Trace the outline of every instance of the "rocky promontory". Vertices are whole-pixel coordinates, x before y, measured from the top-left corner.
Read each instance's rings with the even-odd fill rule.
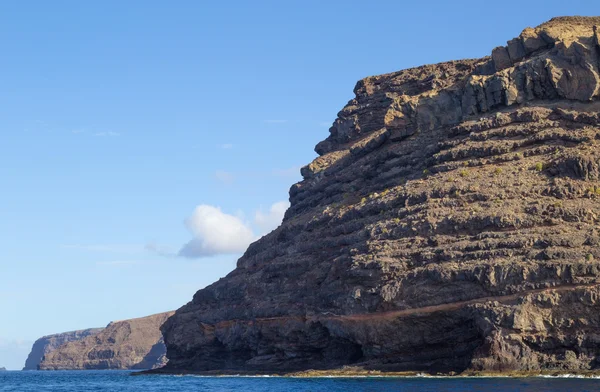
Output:
[[[281,226],[251,245],[229,275],[199,292],[162,326],[169,361],[164,370],[172,372],[241,371],[270,373],[348,367],[379,371],[476,372],[516,371],[535,373],[544,371],[593,372],[600,368],[600,150],[600,17],[562,17],[526,30],[487,57],[424,66],[359,80],[354,90],[355,96],[339,113],[327,138],[315,147],[319,157],[301,170],[304,179],[290,188],[290,207]]]
[[[150,369],[163,366],[166,362],[165,347],[159,328],[174,312],[166,312],[145,317],[113,322],[109,323],[105,328],[86,330],[48,336],[40,339],[35,343],[24,370],[73,370],[96,369]],[[44,356],[39,357],[42,351]]]
[[[77,341],[85,338],[89,336],[93,336],[102,331],[104,328],[91,328],[89,329],[81,330],[62,333],[45,336],[35,341],[32,347],[32,349],[25,363],[23,370],[38,370],[40,364],[45,355],[55,350],[62,345],[68,342]]]
[[[164,343],[159,328],[174,312],[166,312],[141,318],[112,322],[105,328],[97,334],[63,344],[56,349],[46,354],[39,365],[39,370],[73,370],[96,369],[150,369],[163,366],[166,362]]]

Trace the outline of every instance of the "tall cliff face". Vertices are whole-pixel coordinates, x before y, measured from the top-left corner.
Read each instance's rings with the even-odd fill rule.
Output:
[[[494,49],[491,57],[430,65],[363,79],[355,86],[355,97],[339,113],[328,138],[315,147],[319,157],[301,170],[304,180],[290,188],[291,205],[281,226],[250,246],[231,274],[197,293],[191,302],[179,309],[162,327],[171,371],[242,370],[267,372],[338,367],[352,364],[366,369],[432,371],[561,370],[580,371],[600,368],[600,260],[598,223],[600,218],[600,75],[600,18],[556,18],[534,29],[528,28],[504,47]]]
[[[159,328],[174,312],[168,312],[140,318],[113,322],[100,331],[82,338],[69,341],[45,353],[38,366],[39,370],[73,370],[96,369],[149,369],[163,366],[166,362],[164,343]]]
[[[93,336],[102,331],[104,328],[93,328],[89,329],[67,332],[45,336],[35,341],[32,347],[32,349],[25,363],[23,370],[37,370],[44,356],[50,352],[55,350],[62,345],[68,342],[77,341],[85,338],[89,336]]]

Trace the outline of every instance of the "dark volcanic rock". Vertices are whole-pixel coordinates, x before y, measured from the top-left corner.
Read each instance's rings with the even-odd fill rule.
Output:
[[[50,352],[55,350],[60,346],[68,342],[77,341],[87,337],[92,336],[102,331],[104,328],[92,328],[88,329],[68,332],[45,336],[35,341],[32,347],[32,349],[27,359],[23,370],[37,370],[44,356]]]
[[[174,312],[167,312],[141,318],[112,322],[98,333],[79,339],[68,342],[45,354],[38,367],[41,370],[69,370],[92,369],[148,369],[160,367],[166,363],[165,348],[159,328]]]
[[[304,180],[290,188],[291,205],[281,226],[250,246],[231,274],[195,294],[192,301],[178,310],[162,327],[171,371],[237,370],[267,372],[331,368],[347,365],[386,371],[538,371],[542,370],[587,371],[600,368],[600,230],[600,101],[598,18],[569,17],[554,19],[509,41],[507,47],[494,49],[492,57],[430,65],[363,79],[355,86],[355,97],[339,113],[326,140],[317,145],[318,158],[301,170]]]

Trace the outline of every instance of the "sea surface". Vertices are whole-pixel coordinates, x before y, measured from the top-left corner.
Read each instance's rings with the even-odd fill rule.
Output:
[[[600,379],[560,378],[524,378],[520,379],[500,378],[295,378],[273,377],[219,377],[173,376],[158,375],[133,377],[129,371],[92,371],[18,372],[0,372],[0,391],[38,392],[47,391],[61,391],[65,392],[82,391],[140,391],[144,392],[167,391],[196,391],[219,392],[224,391],[247,392],[277,391],[294,392],[311,392],[315,391],[338,392],[356,392],[360,391],[377,392],[402,391],[484,391],[488,392],[505,391],[537,391],[541,392],[566,391],[600,391]]]

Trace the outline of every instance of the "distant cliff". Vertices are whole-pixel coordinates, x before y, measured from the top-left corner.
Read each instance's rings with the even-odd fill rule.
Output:
[[[77,341],[87,337],[92,336],[102,331],[104,328],[92,328],[90,329],[80,330],[56,334],[45,336],[39,339],[33,344],[32,349],[25,363],[23,370],[37,370],[40,363],[45,355],[62,345],[68,342]]]
[[[0,367],[0,371],[6,371],[8,370],[4,367]]]
[[[565,17],[523,31],[520,36],[493,50],[489,57],[430,65],[363,79],[354,88],[355,97],[339,112],[328,137],[315,147],[319,157],[301,170],[304,179],[290,188],[290,207],[281,226],[249,246],[233,273],[194,294],[193,300],[178,310],[162,327],[169,361],[164,371],[262,372],[267,373],[355,366],[366,370],[446,372],[600,372],[600,18]],[[360,48],[349,43],[343,50],[360,54]],[[414,53],[403,51],[401,37],[396,50],[414,58]],[[435,51],[436,41],[421,49]]]
[[[167,312],[141,318],[112,322],[105,328],[95,333],[79,339],[70,341],[46,353],[37,367],[41,370],[72,370],[95,369],[148,369],[160,367],[166,363],[165,348],[159,328],[174,312]]]

